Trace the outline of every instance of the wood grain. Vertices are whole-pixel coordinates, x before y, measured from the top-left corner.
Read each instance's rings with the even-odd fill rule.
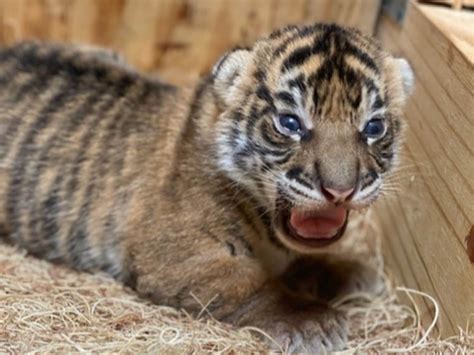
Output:
[[[472,61],[474,60],[474,11],[456,11],[446,8],[436,6],[420,5],[420,9],[445,35],[459,50],[465,54],[466,58]]]
[[[463,6],[466,7],[474,7],[474,0],[424,0],[423,2],[427,3],[438,4],[448,5],[452,7],[457,10],[460,10]]]
[[[379,217],[387,242],[385,246],[388,263],[406,285],[427,292],[436,298],[441,308],[441,326],[438,330],[445,336],[456,334],[459,326],[465,327],[470,314],[474,313],[474,267],[470,262],[465,239],[474,223],[474,105],[473,92],[470,88],[473,70],[471,58],[467,58],[413,1],[409,6],[405,21],[401,27],[385,17],[381,21],[379,36],[387,48],[407,58],[413,67],[416,78],[416,90],[408,105],[406,119],[408,123],[405,160],[412,168],[401,172],[397,182],[400,190],[391,200],[381,201]],[[433,308],[426,302],[421,312],[427,324],[433,315]],[[454,57],[460,65],[453,67]]]
[[[96,44],[111,47],[123,53],[131,63],[146,71],[158,71],[162,77],[178,83],[192,80],[210,68],[224,52],[237,45],[248,45],[258,37],[278,27],[293,23],[334,22],[357,27],[368,33],[373,33],[381,0],[261,0],[257,1],[251,0],[0,0],[0,45],[29,38]]]

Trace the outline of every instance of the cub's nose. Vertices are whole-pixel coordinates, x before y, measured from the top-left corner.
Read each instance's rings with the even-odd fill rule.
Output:
[[[330,201],[335,202],[340,202],[348,200],[352,195],[356,187],[352,187],[348,189],[340,189],[325,187],[321,184],[321,189],[326,198]]]

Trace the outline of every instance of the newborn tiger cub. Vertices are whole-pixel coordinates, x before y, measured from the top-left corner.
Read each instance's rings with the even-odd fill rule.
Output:
[[[288,352],[344,349],[348,333],[345,315],[329,305],[332,299],[354,291],[374,291],[377,273],[342,255],[341,242],[352,236],[344,234],[351,210],[364,209],[376,200],[397,162],[403,124],[402,109],[414,82],[409,63],[384,52],[374,40],[349,27],[321,25],[285,27],[256,42],[252,47],[227,52],[194,88],[177,88],[137,72],[114,53],[99,49],[30,42],[0,49],[0,227],[7,241],[27,249],[31,254],[87,271],[104,270],[156,303],[198,314],[204,305],[216,319],[238,326],[259,327]]]

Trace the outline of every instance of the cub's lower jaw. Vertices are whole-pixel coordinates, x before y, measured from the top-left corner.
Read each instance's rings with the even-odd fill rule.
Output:
[[[277,235],[284,244],[290,249],[310,254],[323,252],[325,247],[333,244],[342,238],[346,230],[349,218],[349,210],[343,207],[328,207],[318,210],[300,212],[291,209],[289,203],[279,203],[280,206],[276,213],[275,224],[275,230]]]
[[[333,234],[319,238],[306,238],[300,235],[291,224],[289,215],[283,214],[280,218],[279,227],[282,237],[302,245],[304,247],[311,249],[317,249],[325,247],[330,245],[336,242],[341,239],[345,232],[347,227],[348,221],[348,217],[346,217],[343,225]]]

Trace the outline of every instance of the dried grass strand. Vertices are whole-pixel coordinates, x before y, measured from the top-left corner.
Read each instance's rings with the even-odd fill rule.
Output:
[[[0,243],[0,353],[29,353],[33,354],[79,352],[131,354],[136,353],[164,353],[171,354],[212,352],[222,354],[249,353],[267,353],[269,348],[259,338],[264,337],[276,343],[270,336],[260,329],[253,327],[236,328],[219,322],[209,316],[208,307],[215,299],[202,302],[201,318],[194,319],[184,311],[177,311],[168,307],[154,305],[140,298],[130,289],[102,274],[79,273],[62,266],[49,263],[26,255],[25,251]],[[382,277],[385,287],[383,292],[378,295],[363,293],[349,295],[334,302],[333,306],[347,312],[350,322],[351,333],[347,349],[341,354],[380,353],[445,353],[474,354],[473,313],[465,325],[459,326],[459,334],[445,339],[433,338],[433,329],[439,322],[439,305],[433,297],[417,290],[394,286],[394,281],[387,276],[381,251],[380,233],[369,211],[366,215],[360,215],[350,222],[354,239],[352,246]],[[418,304],[420,296],[434,305],[435,313],[431,323],[424,328]],[[407,296],[412,304],[404,304],[400,300],[402,294]],[[365,238],[369,234],[377,238]],[[281,353],[286,350],[280,346]]]

